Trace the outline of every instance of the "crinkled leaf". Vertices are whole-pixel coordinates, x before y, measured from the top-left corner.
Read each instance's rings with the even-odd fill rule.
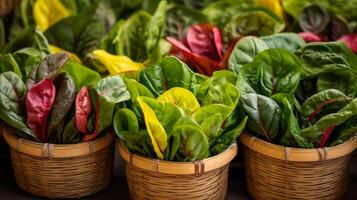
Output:
[[[324,43],[310,43],[306,45],[296,53],[299,58],[303,61],[303,78],[310,78],[318,76],[325,73],[332,72],[338,70],[350,70],[357,74],[357,58],[351,50],[351,49],[341,42],[328,42]]]
[[[85,86],[80,89],[76,97],[75,106],[75,111],[76,109],[75,115],[75,119],[77,129],[83,133],[87,133],[88,116],[89,117],[90,116],[92,109],[91,101],[88,87]]]
[[[59,129],[59,125],[66,117],[72,107],[76,94],[76,90],[75,83],[71,76],[65,73],[60,73],[54,80],[54,84],[57,90],[56,92],[56,96],[50,116],[48,126],[47,134],[47,138],[50,138],[55,130],[53,129]]]
[[[33,85],[46,78],[51,79],[55,77],[60,71],[63,66],[67,61],[69,57],[67,54],[63,53],[57,53],[59,54],[54,54],[47,57],[38,65],[33,69],[28,78],[26,84],[28,88],[31,88]]]
[[[26,124],[26,116],[25,109],[23,103],[26,97],[27,88],[23,82],[20,77],[18,77],[15,73],[11,72],[5,72],[0,75],[0,117],[4,122],[10,126],[19,130],[25,133],[33,139],[37,139],[37,137],[34,133]]]
[[[48,118],[53,107],[55,101],[56,93],[56,89],[54,84],[52,80],[48,79],[44,79],[37,83],[30,88],[27,94],[26,99],[27,123],[28,126],[33,130],[36,135],[42,142],[46,142],[47,137],[47,128]]]
[[[253,61],[243,66],[240,71],[245,81],[254,89],[256,93],[261,94],[266,96],[270,96],[276,93],[294,93],[297,88],[299,84],[302,67],[301,63],[297,57],[292,53],[284,49],[268,49],[261,53],[256,56]]]

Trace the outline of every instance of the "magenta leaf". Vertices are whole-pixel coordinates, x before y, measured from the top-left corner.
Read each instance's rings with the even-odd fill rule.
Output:
[[[200,24],[198,25],[194,25],[189,28],[187,32],[186,37],[187,44],[190,49],[193,53],[203,57],[217,61],[221,61],[220,60],[222,56],[222,45],[221,34],[218,28],[215,27],[211,25],[205,24]]]
[[[326,38],[323,36],[319,35],[309,32],[299,32],[301,33],[297,33],[304,39],[304,41],[308,43],[311,42],[319,42],[326,41]]]
[[[342,41],[346,43],[352,50],[355,53],[357,53],[357,33],[352,33],[354,34],[345,35],[338,39],[338,41]]]
[[[334,126],[332,126],[328,128],[325,132],[321,140],[320,145],[319,147],[321,148],[325,147],[327,141],[329,137],[329,136],[333,130],[334,128]]]
[[[51,79],[44,79],[31,87],[27,94],[26,99],[27,121],[28,126],[33,130],[36,135],[42,142],[46,142],[47,123],[49,114],[53,106],[55,100],[56,94],[56,89],[54,84]]]
[[[196,71],[202,74],[208,75],[212,75],[213,71],[219,70],[225,68],[221,66],[219,62],[198,55],[193,53],[186,47],[180,42],[173,38],[169,37],[166,37],[167,41],[171,43],[172,47],[170,53],[170,54],[175,56],[177,57],[187,64]]]
[[[89,95],[89,91],[87,87],[82,87],[77,95],[75,104],[76,108],[76,112],[75,116],[76,120],[76,125],[79,131],[80,131],[83,133],[87,133],[87,128],[88,118],[92,110],[91,104],[91,100]]]

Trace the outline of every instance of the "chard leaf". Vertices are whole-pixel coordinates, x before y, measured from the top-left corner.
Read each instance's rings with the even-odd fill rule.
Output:
[[[302,12],[299,17],[299,24],[302,30],[306,32],[311,32],[317,34],[321,33],[326,27],[330,19],[329,15],[325,9],[317,5],[311,5],[313,6],[306,7]]]
[[[60,71],[63,66],[67,61],[69,57],[67,54],[63,53],[57,53],[59,54],[54,54],[47,57],[38,65],[33,69],[28,78],[26,84],[28,88],[31,88],[33,85],[46,78],[49,79],[53,79]]]
[[[86,86],[81,88],[76,97],[75,108],[76,109],[75,118],[76,126],[80,132],[81,131],[83,133],[87,133],[87,130],[88,118],[91,113],[92,109],[88,86],[87,88]]]
[[[313,78],[325,73],[333,72],[337,70],[350,70],[355,73],[357,73],[357,58],[351,50],[351,49],[341,42],[327,42],[323,43],[317,42],[315,43],[310,43],[306,45],[296,53],[299,58],[303,61],[303,71],[302,78]]]
[[[173,146],[172,151],[176,154],[172,153],[178,161],[190,162],[191,161],[205,159],[208,155],[209,146],[208,143],[207,138],[201,129],[197,125],[185,124],[179,124],[174,127],[173,140]],[[169,159],[173,160],[173,156]]]
[[[317,91],[320,92],[329,89],[336,89],[342,92],[348,96],[353,98],[357,96],[357,75],[351,72],[347,71],[337,71],[330,73],[324,74],[318,77],[317,84]]]
[[[225,41],[231,41],[238,38],[242,36],[251,35],[259,36],[270,35],[281,31],[285,26],[283,21],[277,16],[269,10],[260,8],[256,8],[243,13],[239,13],[232,17],[223,28],[223,34],[225,38]]]
[[[160,159],[164,159],[164,154],[166,150],[167,144],[167,137],[166,132],[162,125],[160,123],[156,116],[155,112],[151,109],[149,105],[148,105],[143,101],[141,97],[140,96],[137,100],[142,110],[145,122],[146,128],[151,140],[151,143],[153,147],[157,157]]]
[[[357,131],[357,117],[355,116],[353,116],[342,124],[341,125],[341,126],[337,128],[337,135],[333,138],[332,142],[327,146],[334,146],[342,143],[350,139]]]
[[[312,123],[315,119],[319,112],[326,107],[331,106],[331,104],[337,104],[342,105],[346,103],[350,100],[346,95],[338,90],[334,89],[329,89],[325,90],[315,94],[304,101],[301,108],[301,118],[309,123]]]
[[[281,94],[277,94],[272,97],[279,105],[281,109],[281,117],[280,124],[282,135],[279,139],[280,144],[284,145],[285,146],[295,147],[296,146],[302,148],[314,148],[313,144],[311,143],[303,137],[300,133],[301,130],[299,126],[298,119],[295,117],[292,104],[291,103],[286,97],[285,95]]]
[[[296,33],[292,33],[286,32],[288,33],[279,33],[269,36],[264,36],[259,38],[264,41],[266,45],[270,48],[281,48],[289,50],[294,52],[298,50],[304,46],[305,45],[305,41],[297,34]]]
[[[47,131],[48,117],[54,104],[56,95],[56,89],[54,84],[52,80],[48,79],[44,79],[37,83],[30,88],[27,94],[26,99],[27,123],[28,126],[33,130],[36,135],[43,143],[47,141],[47,137],[46,135]]]
[[[59,21],[47,29],[44,33],[49,43],[64,50],[75,53],[82,61],[86,61],[87,55],[100,46],[100,40],[104,32],[103,24],[99,21],[89,16],[75,15],[77,16],[73,16],[67,17]]]
[[[183,40],[188,28],[189,27],[194,24],[205,23],[203,22],[208,22],[208,21],[207,17],[200,12],[200,11],[193,8],[183,7],[185,6],[172,4],[168,6],[167,11],[167,15],[166,17],[164,31],[166,36],[170,36],[176,38],[181,41]]]
[[[66,8],[61,2],[60,0],[53,0],[49,1],[45,0],[38,0],[34,3],[33,10],[35,23],[39,26],[40,30],[44,32],[46,29],[60,20],[64,18],[69,16],[69,14]]]
[[[75,99],[76,92],[75,83],[71,76],[65,73],[60,73],[54,80],[54,84],[57,90],[56,95],[55,101],[50,115],[47,131],[47,138],[51,137],[55,130],[53,129],[59,129],[59,125],[65,118],[72,107],[73,103]],[[62,131],[61,129],[60,132]]]
[[[139,72],[137,76],[137,80],[144,85],[153,93],[155,97],[159,96],[167,90],[174,87],[181,87],[189,90],[194,92],[196,85],[197,81],[196,80],[196,76],[192,70],[184,63],[175,57],[171,56],[165,56],[161,62],[158,65],[156,64],[146,68]]]
[[[340,125],[352,117],[357,115],[357,99],[354,99],[351,101],[345,106],[340,110],[338,112],[329,114],[324,116],[311,126],[310,126],[306,128],[301,131],[301,134],[310,141],[320,143],[321,139],[325,135],[326,131],[332,127],[335,127]]]
[[[126,87],[124,82],[120,76],[113,76],[104,78],[97,82],[91,93],[94,93],[91,96],[91,101],[95,108],[95,110],[90,118],[94,119],[94,121],[88,123],[87,127],[90,126],[95,127],[91,134],[86,134],[82,140],[84,142],[90,141],[97,137],[97,135],[107,128],[112,124],[114,109],[115,104],[126,101],[130,99],[130,94]]]
[[[228,63],[228,68],[229,70],[234,72],[237,74],[242,66],[252,61],[256,56],[257,55],[263,51],[269,48],[264,41],[260,39],[255,37],[247,36],[248,37],[244,37],[238,41],[233,50],[229,58]]]
[[[101,77],[97,72],[90,69],[80,64],[72,62],[68,62],[63,66],[62,71],[63,72],[65,72],[69,74],[75,82],[76,90],[78,90],[85,86],[89,86],[93,85],[98,81],[102,78]]]
[[[256,56],[253,61],[247,64],[242,67],[240,72],[246,82],[253,88],[256,93],[261,94],[266,96],[270,96],[277,93],[294,93],[297,88],[299,84],[302,67],[300,62],[298,58],[292,53],[284,49],[268,49]]]
[[[0,54],[0,73],[4,72],[11,71],[15,73],[21,78],[22,78],[22,74],[21,72],[18,64],[11,54],[8,54],[4,55]]]
[[[25,133],[33,139],[38,139],[34,133],[26,124],[26,116],[25,109],[23,103],[26,97],[27,90],[25,85],[21,79],[15,73],[8,71],[10,72],[5,72],[0,75],[0,117],[4,122],[10,126],[19,130]]]
[[[197,111],[200,107],[200,105],[197,100],[193,93],[186,89],[178,87],[175,87],[165,92],[157,98],[158,101],[164,103],[170,103],[176,105],[184,110],[187,115],[191,115]]]
[[[246,94],[242,96],[243,108],[248,117],[247,126],[253,131],[259,135],[265,137],[269,141],[275,139],[278,134],[281,117],[281,110],[277,103],[270,98],[257,94]]]

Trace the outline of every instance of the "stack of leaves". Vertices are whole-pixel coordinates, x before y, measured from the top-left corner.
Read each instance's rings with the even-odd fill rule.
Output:
[[[18,136],[37,141],[53,143],[75,143],[89,141],[94,139],[107,128],[111,125],[115,104],[130,99],[130,95],[122,79],[118,76],[101,79],[97,73],[77,63],[67,62],[69,56],[64,53],[58,53],[47,57],[30,72],[25,82],[16,73],[9,71],[0,74],[0,117]]]
[[[344,43],[338,42],[314,43],[304,44],[303,40],[293,33],[284,33],[276,35],[258,38],[254,37],[244,37],[236,45],[229,59],[229,69],[235,72],[238,77],[237,85],[240,89],[242,96],[238,111],[245,113],[248,117],[247,125],[249,132],[270,142],[293,147],[307,148],[331,146],[342,143],[352,137],[356,131],[357,109],[356,87],[357,73],[356,69],[357,63],[357,57]]]
[[[209,78],[195,75],[183,62],[174,57],[166,56],[159,64],[146,68],[139,73],[137,79],[123,79],[132,98],[130,101],[119,104],[119,108],[115,115],[113,124],[115,131],[131,152],[138,153],[145,156],[173,161],[194,161],[218,154],[230,146],[244,129],[247,118],[236,111],[236,107],[241,94],[235,84],[237,76],[228,71],[218,71]]]

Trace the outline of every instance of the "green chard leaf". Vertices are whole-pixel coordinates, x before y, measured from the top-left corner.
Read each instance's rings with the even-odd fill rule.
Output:
[[[245,81],[253,88],[256,93],[261,94],[266,96],[270,96],[277,93],[294,93],[297,88],[299,84],[302,67],[300,62],[298,58],[292,53],[284,49],[268,49],[261,53],[256,56],[253,61],[247,64],[242,67],[240,72]]]
[[[242,96],[242,101],[244,110],[248,117],[247,126],[253,131],[261,136],[265,137],[269,141],[274,140],[278,134],[281,117],[281,109],[275,101],[270,98],[257,94],[246,94]]]
[[[290,51],[294,52],[301,48],[305,45],[305,42],[299,35],[295,33],[291,33],[287,32],[288,33],[278,33],[273,35],[260,37],[260,39],[264,41],[266,45],[270,48],[281,48],[286,49]]]
[[[47,129],[47,138],[51,138],[52,137],[54,132],[61,133],[62,131],[61,127],[63,128],[62,124],[73,105],[76,95],[76,86],[74,81],[69,74],[65,73],[61,73],[54,79],[54,83],[56,88],[56,98],[53,106],[51,112]]]
[[[20,77],[18,77],[15,73],[11,72],[5,72],[0,75],[0,117],[6,124],[23,132],[33,139],[38,140],[38,139],[34,133],[26,124],[26,118],[25,108],[23,103],[25,100],[27,92],[26,86],[23,82]]]

